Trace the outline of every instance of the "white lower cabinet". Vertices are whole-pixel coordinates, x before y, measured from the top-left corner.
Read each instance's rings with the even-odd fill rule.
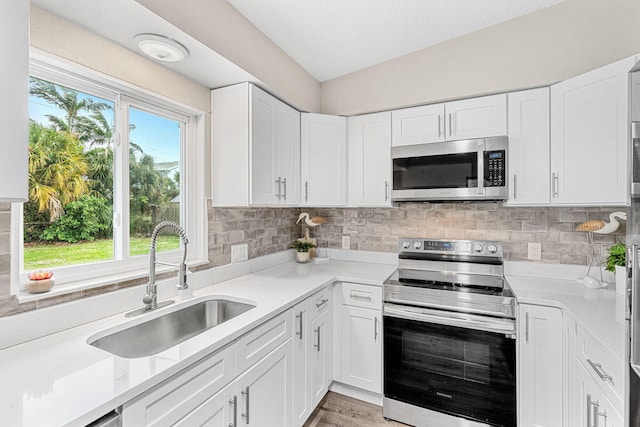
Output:
[[[331,320],[332,316],[330,311],[326,310],[315,318],[311,323],[312,337],[312,350],[310,355],[311,385],[311,411],[315,408],[325,395],[332,380],[332,324]]]
[[[589,367],[585,367],[580,361],[576,361],[575,396],[577,400],[575,404],[574,427],[624,427],[623,418],[600,388],[596,380],[588,371]]]
[[[174,425],[182,427],[198,427],[202,426],[213,427],[221,427],[238,426],[237,419],[238,415],[237,410],[237,401],[236,382],[230,384],[188,414]]]
[[[518,370],[519,410],[519,427],[550,427],[561,426],[563,422],[563,367],[564,363],[563,346],[562,311],[557,308],[521,304],[518,321],[519,325],[519,366]]]

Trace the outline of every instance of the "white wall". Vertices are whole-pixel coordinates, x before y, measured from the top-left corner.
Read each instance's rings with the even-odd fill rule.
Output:
[[[561,4],[428,48],[325,82],[321,83],[322,113],[352,115],[444,100],[545,85],[557,82],[640,52],[640,0],[567,0]]]

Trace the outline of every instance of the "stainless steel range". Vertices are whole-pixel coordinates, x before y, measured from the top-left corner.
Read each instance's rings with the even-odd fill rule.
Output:
[[[516,426],[516,350],[515,297],[503,276],[502,242],[435,240],[402,238],[399,242],[399,269],[384,283],[384,396],[383,411],[385,417],[416,426],[432,427],[471,426]]]

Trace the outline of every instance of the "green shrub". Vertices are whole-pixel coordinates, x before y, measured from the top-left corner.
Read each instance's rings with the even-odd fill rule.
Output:
[[[64,214],[57,220],[45,229],[40,236],[40,239],[50,241],[62,241],[72,243],[84,240],[94,240],[99,237],[103,237],[111,231],[112,211],[111,207],[107,205],[107,200],[101,197],[84,195],[76,201],[67,204],[64,208]]]

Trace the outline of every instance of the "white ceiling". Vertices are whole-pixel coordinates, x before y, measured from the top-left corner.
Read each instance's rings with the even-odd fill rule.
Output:
[[[320,82],[324,81],[494,25],[564,1],[560,0],[252,0],[226,0]]]

